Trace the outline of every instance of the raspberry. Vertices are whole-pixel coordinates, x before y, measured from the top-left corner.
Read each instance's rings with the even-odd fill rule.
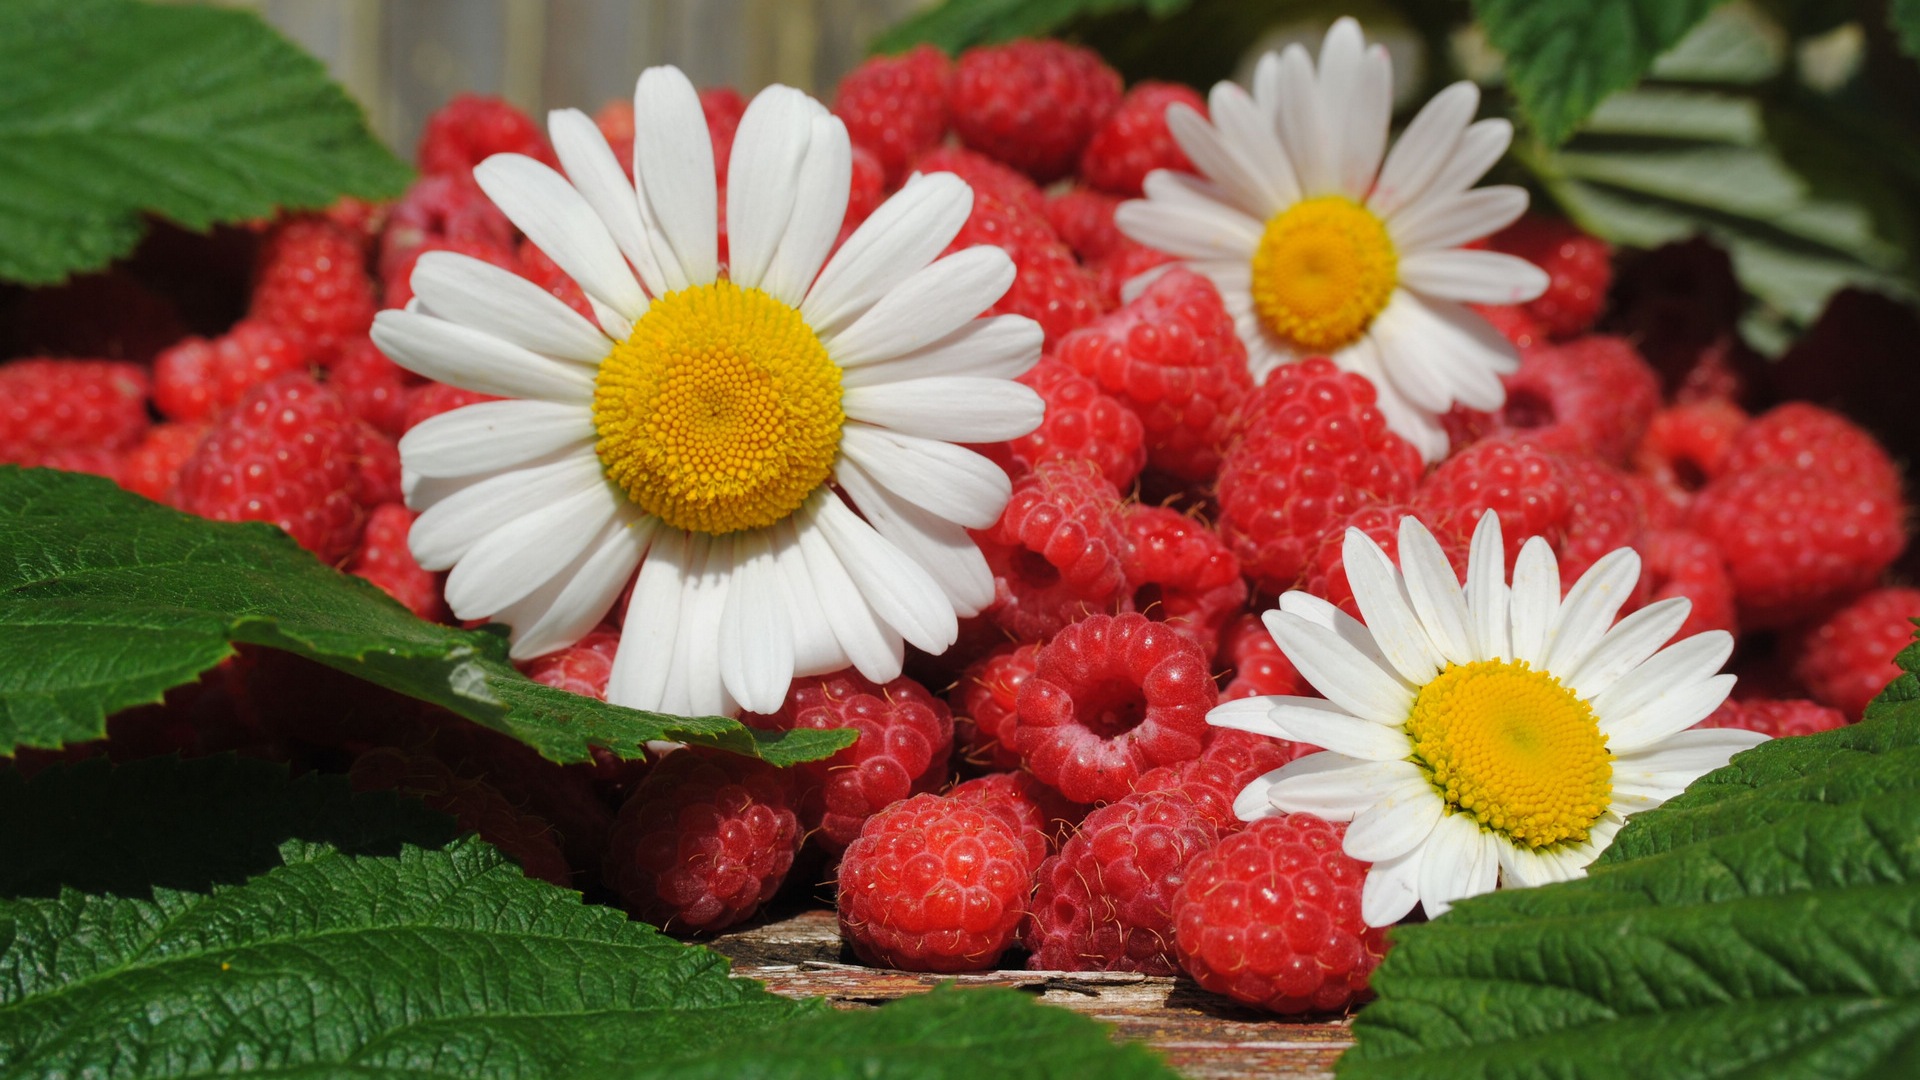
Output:
[[[885,199],[887,190],[884,172],[879,160],[869,151],[856,146],[852,148],[849,199],[843,220],[838,242],[843,243],[848,236],[873,213]]]
[[[4,325],[0,327],[0,355],[31,355],[61,357],[86,357],[149,363],[158,352],[189,333],[175,302],[186,298],[175,295],[163,296],[134,276],[131,266],[74,277],[57,286],[37,288],[9,295]],[[175,284],[161,272],[148,273],[142,265],[143,276],[167,284],[170,295]],[[196,276],[204,276],[203,267],[195,266]],[[150,261],[151,251],[142,252]]]
[[[1128,508],[1124,526],[1127,539],[1125,573],[1135,609],[1175,629],[1194,641],[1208,657],[1214,653],[1222,627],[1247,601],[1247,587],[1236,558],[1215,531],[1202,522],[1169,508],[1135,505]]]
[[[1009,644],[1000,646],[968,667],[961,677],[954,696],[956,739],[965,760],[999,769],[1014,769],[1020,767],[1020,757],[1010,741],[1016,721],[1015,712],[1020,687],[1033,671],[1039,648],[1038,644]]]
[[[1101,390],[1097,384],[1065,364],[1046,356],[1018,380],[1036,390],[1046,406],[1042,422],[1033,432],[1004,444],[1015,468],[1009,472],[1022,476],[1040,463],[1058,458],[1079,459],[1094,462],[1103,477],[1118,490],[1130,488],[1146,461],[1144,431],[1138,414]]]
[[[36,358],[10,361],[0,366],[0,463],[36,464],[46,452],[58,449],[126,450],[140,442],[149,427],[146,405],[148,379],[145,369],[134,363],[100,360],[57,360]]]
[[[1114,310],[1123,304],[1122,294],[1128,282],[1137,276],[1156,267],[1175,261],[1175,257],[1167,253],[1126,239],[1120,246],[1090,266],[1094,273],[1096,292],[1104,310]]]
[[[1083,262],[1091,263],[1109,256],[1130,243],[1114,222],[1114,213],[1122,199],[1118,196],[1083,187],[1075,187],[1049,197],[1045,203],[1044,212],[1049,225]]]
[[[1418,450],[1390,430],[1375,405],[1375,388],[1362,376],[1338,371],[1328,359],[1314,358],[1303,363],[1281,366],[1245,398],[1239,438],[1223,456],[1217,485],[1220,530],[1260,592],[1271,596],[1292,587],[1306,568],[1307,558],[1329,526],[1371,501],[1402,502],[1412,496],[1423,469]]]
[[[1612,337],[1590,336],[1556,346],[1542,346],[1523,352],[1520,370],[1504,379],[1507,400],[1493,421],[1494,432],[1523,433],[1543,449],[1565,452],[1588,452],[1620,465],[1638,445],[1660,403],[1659,377],[1626,340]]]
[[[1034,873],[1047,858],[1060,835],[1085,815],[1085,808],[1069,802],[1024,770],[992,773],[954,786],[945,795],[952,800],[971,803],[996,814],[1010,826],[1026,850],[1028,874]]]
[[[100,448],[80,447],[58,447],[43,452],[33,464],[44,468],[95,475],[104,477],[124,486],[127,452]]]
[[[1601,558],[1615,549],[1637,545],[1645,528],[1646,516],[1639,488],[1632,478],[1605,462],[1586,454],[1563,454],[1561,461],[1570,496],[1567,516],[1559,533],[1546,535],[1554,549],[1563,581],[1569,585]],[[1644,574],[1639,584],[1644,587],[1646,580]]]
[[[345,567],[346,571],[373,583],[419,617],[432,621],[446,621],[449,617],[444,601],[440,576],[420,568],[408,546],[407,537],[415,515],[399,502],[376,505],[368,515],[359,546]]]
[[[603,700],[620,640],[618,629],[602,625],[572,644],[521,665],[522,672],[533,681],[597,700]]]
[[[712,143],[717,181],[724,195],[735,134],[748,105],[746,99],[736,90],[730,87],[717,87],[699,90],[699,99]],[[724,211],[720,217],[724,224]]]
[[[354,497],[360,430],[339,397],[304,374],[291,374],[256,387],[214,425],[181,469],[177,485],[179,508],[219,521],[263,521],[278,525],[324,562],[334,563],[354,551],[364,516]]]
[[[181,468],[197,447],[208,429],[206,424],[162,423],[151,427],[141,442],[126,454],[121,484],[128,490],[158,502],[168,502]]]
[[[435,757],[384,747],[361,754],[347,771],[349,780],[356,791],[392,791],[422,801],[431,808],[454,817],[461,828],[478,834],[483,839],[515,859],[527,875],[565,887],[571,886],[572,873],[547,822],[514,806],[504,795],[479,779],[460,774]]]
[[[427,746],[432,753],[459,771],[472,771],[513,801],[551,823],[559,833],[562,850],[574,867],[598,876],[609,845],[613,814],[594,788],[591,766],[562,766],[546,760],[536,750],[510,736],[443,714],[433,726]]]
[[[1204,118],[1207,114],[1207,105],[1199,93],[1186,85],[1145,80],[1133,86],[1089,140],[1080,158],[1080,175],[1092,186],[1123,195],[1141,197],[1144,178],[1156,168],[1194,172],[1193,164],[1171,135],[1166,119],[1167,110],[1175,104],[1187,105]]]
[[[1902,672],[1892,658],[1915,640],[1914,617],[1920,617],[1920,591],[1912,588],[1880,588],[1865,594],[1795,636],[1786,647],[1793,657],[1792,672],[1816,700],[1841,711],[1850,719],[1858,719],[1872,700]]]
[[[153,368],[153,405],[169,420],[188,422],[204,421],[236,403],[251,387],[289,373],[307,370],[306,354],[291,332],[259,319],[246,319],[234,325],[227,333],[216,338],[188,337],[159,354]]]
[[[362,506],[370,509],[376,506],[404,501],[402,466],[396,442],[362,420],[354,423],[358,433],[354,461],[353,496]]]
[[[423,175],[450,174],[469,177],[473,168],[495,153],[519,153],[555,166],[556,160],[543,133],[525,113],[500,98],[463,92],[428,116],[417,150],[417,162]]]
[[[1574,484],[1559,456],[1546,452],[1522,437],[1490,438],[1468,447],[1439,464],[1421,485],[1414,501],[1415,512],[1431,530],[1469,537],[1486,510],[1496,511],[1501,519],[1506,561],[1510,569],[1521,545],[1531,536],[1544,536],[1551,542],[1560,534],[1570,513]]]
[[[874,814],[841,858],[836,899],[841,933],[859,958],[872,965],[924,971],[954,972],[990,969],[1013,941],[1024,917],[1031,880],[1028,850],[1016,830],[1000,814],[971,800],[921,794]]]
[[[1735,404],[1720,399],[1671,406],[1656,413],[1632,461],[1637,472],[1652,479],[1666,504],[1683,512],[1699,489],[1725,469],[1726,460],[1738,433],[1749,421],[1748,415]]]
[[[1175,791],[1190,799],[1222,836],[1238,830],[1242,825],[1234,811],[1234,803],[1241,791],[1252,781],[1315,749],[1307,746],[1228,729],[1212,730],[1207,746],[1200,758],[1154,769],[1142,775],[1133,792]]]
[[[605,879],[637,917],[681,934],[710,933],[747,919],[775,893],[791,868],[802,837],[793,803],[793,783],[787,772],[758,761],[716,751],[686,747],[670,753],[646,775],[617,813],[604,863]]]
[[[1309,686],[1266,629],[1257,615],[1244,614],[1232,621],[1223,632],[1220,657],[1233,671],[1231,680],[1221,694],[1221,702],[1257,696],[1304,696],[1311,693]],[[1215,731],[1216,741],[1225,732]]]
[[[481,257],[483,252],[510,252],[516,237],[514,227],[468,175],[423,176],[392,208],[381,236],[378,270],[387,287],[387,307],[400,307],[411,295],[410,289],[396,299],[395,289],[406,285],[413,259],[425,248],[440,246]]]
[[[496,397],[436,382],[429,382],[408,389],[402,428],[403,432],[434,416],[473,404],[501,399]]]
[[[1184,480],[1205,481],[1217,473],[1234,417],[1252,386],[1245,350],[1217,291],[1207,279],[1182,268],[1161,275],[1138,298],[1060,341],[1056,355],[1136,411],[1144,426],[1149,465]]]
[[[1636,546],[1643,561],[1642,580],[1648,585],[1650,602],[1683,596],[1691,601],[1690,613],[1674,637],[1682,638],[1714,628],[1737,634],[1734,587],[1719,549],[1711,540],[1685,529],[1662,529],[1649,531]]]
[[[479,241],[444,239],[433,239],[396,257],[385,277],[381,300],[382,309],[397,309],[406,307],[414,295],[411,283],[411,276],[421,256],[432,251],[446,251],[469,256],[516,273],[523,271],[513,243],[501,244]]]
[[[1688,528],[1719,543],[1733,582],[1741,625],[1748,629],[1775,628],[1815,614],[1825,607],[1871,586],[1905,547],[1904,509],[1899,499],[1874,486],[1842,483],[1823,473],[1774,467],[1726,474],[1701,491],[1690,510]]]
[[[1375,541],[1390,558],[1396,558],[1399,531],[1403,518],[1417,515],[1411,507],[1398,504],[1374,504],[1361,508],[1345,518],[1329,525],[1309,559],[1299,589],[1324,599],[1357,618],[1360,614],[1344,565],[1345,536],[1348,528],[1357,528]],[[1458,576],[1464,580],[1468,545],[1466,538],[1453,529],[1429,527]]]
[[[1611,248],[1603,241],[1585,233],[1564,220],[1530,214],[1488,239],[1490,248],[1522,257],[1545,271],[1551,280],[1544,294],[1522,306],[1555,338],[1569,338],[1590,329],[1604,306],[1612,283]]]
[[[1205,717],[1218,699],[1204,654],[1184,636],[1135,612],[1114,616],[1094,616],[1065,628],[1039,650],[1034,672],[1019,689],[1013,741],[1028,769],[1071,800],[1092,803],[1122,798],[1147,769],[1198,757],[1208,730]]]
[[[1020,40],[1005,44],[972,48],[961,55],[955,69],[949,99],[952,127],[963,143],[1047,183],[1071,172],[1090,138],[1122,100],[1122,79],[1091,50],[1051,40]]]
[[[517,273],[544,288],[590,322],[597,323],[592,307],[579,285],[530,240],[523,240],[516,251]],[[726,254],[723,246],[720,254]]]
[[[1722,473],[1744,472],[1772,466],[1816,472],[1840,483],[1866,485],[1897,500],[1901,490],[1900,471],[1876,438],[1840,414],[1802,400],[1784,403],[1753,419],[1734,435],[1718,470]]]
[[[947,250],[951,252],[981,244],[1000,246],[1014,262],[1017,277],[1006,293],[985,313],[1025,315],[1039,323],[1050,346],[1097,317],[1102,309],[1092,277],[1080,267],[1069,249],[1054,235],[1039,209],[1030,209],[977,187],[970,217]]]
[[[1110,610],[1123,599],[1125,542],[1121,527],[1121,505],[1117,491],[1104,481],[1091,461],[1058,459],[1037,464],[1031,473],[1015,481],[1006,509],[994,527],[974,534],[995,576],[996,598],[988,613],[1000,627],[1021,640],[1038,641],[1092,611]]]
[[[940,146],[926,152],[914,162],[913,170],[923,174],[950,172],[967,182],[977,199],[983,195],[1030,212],[1042,221],[1046,220],[1046,200],[1039,187],[1024,175],[985,155],[956,146]]]
[[[1182,967],[1204,988],[1275,1013],[1325,1012],[1346,1008],[1367,995],[1369,977],[1388,949],[1385,929],[1368,927],[1361,916],[1361,894],[1368,867],[1342,852],[1345,827],[1302,814],[1259,819],[1189,865],[1186,884],[1173,899],[1175,945]]]
[[[769,730],[852,728],[859,733],[855,743],[822,761],[803,763],[790,770],[803,779],[802,817],[810,829],[817,828],[824,848],[839,851],[860,834],[862,823],[875,812],[910,795],[942,785],[953,742],[953,721],[947,706],[910,678],[900,677],[880,687],[850,669],[836,674],[795,679],[780,710],[768,716],[745,715],[742,722]]]
[[[277,225],[263,243],[248,316],[286,330],[307,351],[309,358],[327,367],[348,340],[367,333],[377,307],[373,285],[365,270],[365,254],[360,239],[324,218],[292,218]]]
[[[1024,939],[1031,969],[1133,971],[1153,975],[1172,975],[1177,970],[1174,950],[1173,898],[1185,882],[1189,865],[1217,843],[1217,829],[1189,797],[1175,790],[1134,794],[1090,813],[1075,834],[1040,869]]]
[[[911,160],[938,144],[947,130],[947,97],[952,64],[937,48],[922,44],[899,56],[869,58],[843,77],[835,93],[832,110],[845,123],[851,143],[872,153],[883,167],[886,183],[890,188],[905,180]]]
[[[365,336],[346,343],[333,367],[329,370],[327,383],[343,400],[352,414],[385,435],[395,437],[403,433],[407,406],[407,388],[419,379],[392,362]]]
[[[595,125],[607,141],[616,161],[620,163],[629,180],[633,177],[633,152],[635,137],[635,125],[632,98],[616,98],[608,101],[592,115]]]
[[[1771,738],[1781,738],[1813,734],[1846,726],[1849,722],[1846,715],[1837,709],[1804,699],[1762,699],[1740,700],[1728,699],[1708,717],[1696,724],[1695,728],[1734,728],[1759,732]]]
[[[1469,304],[1473,310],[1487,320],[1490,325],[1512,344],[1522,350],[1545,344],[1548,336],[1546,331],[1523,305],[1493,305]]]

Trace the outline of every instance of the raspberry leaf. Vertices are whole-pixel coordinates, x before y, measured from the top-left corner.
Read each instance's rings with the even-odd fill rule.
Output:
[[[1904,51],[1911,57],[1920,58],[1920,0],[1891,0],[1888,9],[1888,18]]]
[[[105,718],[118,710],[159,701],[166,690],[192,681],[245,644],[285,650],[445,708],[521,740],[555,762],[585,762],[593,745],[633,758],[650,739],[699,743],[785,765],[828,756],[853,741],[851,730],[762,732],[722,717],[678,717],[623,708],[531,682],[508,663],[504,638],[494,632],[461,630],[419,620],[372,585],[324,566],[271,525],[208,522],[132,495],[103,479],[79,474],[0,466],[0,697],[0,748],[52,748],[105,735]]]
[[[1380,997],[1355,1023],[1356,1047],[1338,1063],[1342,1079],[1556,1076],[1577,1060],[1580,1075],[1692,1077],[1763,1074],[1843,1078],[1912,1074],[1920,1027],[1920,849],[1920,681],[1920,645],[1898,657],[1905,671],[1856,726],[1763,744],[1701,779],[1668,804],[1634,817],[1584,880],[1476,897],[1429,924],[1400,927],[1373,984]]]
[[[319,208],[346,194],[370,197],[396,196],[407,181],[408,169],[371,135],[359,107],[327,77],[322,67],[249,13],[207,7],[135,3],[128,0],[12,0],[0,7],[0,129],[0,279],[48,285],[132,251],[143,231],[143,213],[157,214],[191,229],[267,216],[277,208]]]

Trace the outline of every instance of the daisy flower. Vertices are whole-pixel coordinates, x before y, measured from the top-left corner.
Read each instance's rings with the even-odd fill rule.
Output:
[[[1043,334],[1031,319],[980,316],[1014,281],[1014,265],[998,247],[976,247],[938,258],[970,214],[972,191],[953,174],[915,177],[834,250],[848,202],[852,152],[844,125],[805,93],[776,85],[754,98],[735,135],[725,198],[729,253],[722,265],[712,147],[695,88],[676,68],[646,70],[636,88],[633,181],[591,120],[575,109],[552,113],[549,131],[566,176],[523,155],[495,155],[473,171],[477,183],[515,225],[581,287],[596,317],[587,320],[538,285],[471,257],[429,252],[412,274],[417,308],[380,314],[372,337],[391,358],[428,378],[507,399],[457,409],[416,426],[400,442],[409,504],[421,512],[408,541],[422,567],[448,571],[445,596],[457,617],[506,622],[516,659],[539,655],[574,642],[598,623],[632,581],[631,598],[606,697],[619,705],[689,715],[776,710],[795,676],[853,667],[877,683],[898,677],[906,643],[936,654],[955,641],[958,621],[992,601],[992,576],[966,529],[991,526],[1011,492],[1005,473],[961,444],[999,441],[1032,431],[1043,414],[1037,394],[1012,380],[1036,362]]]
[[[1236,811],[1243,820],[1296,811],[1350,823],[1343,845],[1348,855],[1372,864],[1363,888],[1363,916],[1370,926],[1392,925],[1419,903],[1432,918],[1460,899],[1505,886],[1529,886],[1578,877],[1616,835],[1626,815],[1660,804],[1765,736],[1743,730],[1688,730],[1725,700],[1735,677],[1716,673],[1733,648],[1731,634],[1709,630],[1663,648],[1687,617],[1691,603],[1682,597],[1657,602],[1613,622],[1639,576],[1639,557],[1624,547],[1603,557],[1562,597],[1556,559],[1544,539],[1530,538],[1519,553],[1510,586],[1505,580],[1500,522],[1488,512],[1473,535],[1464,591],[1429,530],[1410,516],[1400,524],[1398,568],[1364,532],[1347,530],[1344,564],[1365,624],[1312,595],[1289,591],[1264,623],[1287,656],[1325,698],[1255,697],[1218,706],[1208,722],[1325,747],[1253,782],[1237,796]]]
[[[1252,94],[1227,81],[1214,86],[1209,99],[1210,122],[1185,104],[1168,109],[1169,130],[1201,175],[1158,170],[1145,180],[1145,199],[1121,204],[1115,221],[1129,237],[1177,256],[1214,282],[1234,318],[1257,381],[1279,364],[1321,354],[1375,382],[1383,415],[1431,461],[1445,456],[1449,442],[1438,418],[1456,403],[1491,411],[1505,401],[1500,376],[1518,368],[1513,347],[1464,303],[1512,304],[1538,297],[1549,282],[1542,270],[1515,256],[1459,247],[1516,221],[1528,205],[1526,190],[1511,186],[1471,187],[1508,148],[1513,130],[1505,119],[1471,122],[1479,101],[1476,86],[1463,80],[1429,101],[1387,153],[1393,79],[1386,49],[1366,46],[1358,23],[1343,17],[1327,33],[1317,67],[1299,44],[1258,61]]]

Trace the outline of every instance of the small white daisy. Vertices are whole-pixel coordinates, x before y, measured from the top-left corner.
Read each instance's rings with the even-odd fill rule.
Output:
[[[1475,85],[1459,81],[1431,99],[1387,153],[1392,71],[1384,46],[1367,47],[1357,21],[1343,17],[1327,33],[1317,68],[1299,44],[1258,61],[1252,95],[1229,81],[1215,85],[1209,99],[1210,122],[1185,104],[1168,109],[1169,130],[1202,176],[1163,170],[1148,175],[1142,199],[1121,204],[1115,220],[1127,236],[1175,255],[1214,282],[1234,318],[1257,380],[1280,364],[1320,354],[1375,383],[1383,416],[1431,461],[1446,455],[1449,441],[1437,418],[1457,403],[1492,411],[1505,401],[1499,376],[1517,369],[1513,347],[1464,302],[1511,304],[1538,297],[1549,282],[1542,270],[1515,256],[1459,247],[1513,223],[1527,208],[1527,192],[1511,185],[1471,189],[1511,143],[1512,126],[1501,118],[1471,122],[1479,101]]]
[[[471,257],[428,253],[411,277],[418,309],[379,315],[372,337],[391,358],[426,377],[511,400],[467,406],[420,424],[400,442],[410,505],[421,511],[408,540],[422,567],[449,571],[445,595],[456,616],[508,623],[515,658],[539,656],[583,637],[634,581],[608,701],[687,716],[777,709],[795,676],[853,667],[878,683],[898,676],[906,643],[937,654],[955,641],[958,617],[975,614],[993,599],[992,576],[966,529],[991,526],[1011,491],[1003,471],[960,445],[1016,438],[1039,424],[1043,403],[1014,379],[1037,361],[1043,333],[1025,317],[978,318],[1014,281],[1014,265],[998,247],[976,247],[939,258],[969,215],[973,193],[953,174],[915,177],[832,252],[847,207],[852,153],[844,125],[805,93],[777,85],[756,96],[737,129],[725,198],[730,256],[720,263],[712,146],[695,89],[677,68],[645,71],[635,89],[634,179],[630,182],[591,119],[573,109],[551,114],[550,134],[566,176],[523,155],[494,155],[473,172],[484,192],[584,290],[597,318],[586,320],[537,285]]]
[[[1347,823],[1346,854],[1372,864],[1363,889],[1363,916],[1370,926],[1392,925],[1419,903],[1432,918],[1460,899],[1505,886],[1529,886],[1575,878],[1611,843],[1625,816],[1662,803],[1765,736],[1742,730],[1688,730],[1725,700],[1735,677],[1716,673],[1734,647],[1731,635],[1715,629],[1662,648],[1685,621],[1691,605],[1684,597],[1656,602],[1613,623],[1639,576],[1639,557],[1624,547],[1603,557],[1562,597],[1556,559],[1544,539],[1529,538],[1517,558],[1511,586],[1506,582],[1498,517],[1488,512],[1473,536],[1464,591],[1432,534],[1411,516],[1401,521],[1399,569],[1364,532],[1348,530],[1344,562],[1364,624],[1315,596],[1289,591],[1264,622],[1286,655],[1325,698],[1267,697],[1225,703],[1209,713],[1209,723],[1326,747],[1258,779],[1240,793],[1235,810],[1244,819],[1297,811]]]

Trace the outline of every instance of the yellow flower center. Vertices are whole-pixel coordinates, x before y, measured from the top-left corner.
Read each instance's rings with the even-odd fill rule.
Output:
[[[720,281],[678,290],[654,301],[626,341],[617,344],[599,368],[593,406],[598,454],[608,475],[642,508],[675,528],[714,534],[765,527],[786,518],[828,479],[838,448],[843,421],[841,371],[795,309],[759,291]]]
[[[1525,662],[1494,660],[1450,666],[1420,690],[1405,727],[1414,745],[1414,761],[1424,769],[1451,812],[1466,814],[1520,846],[1537,850],[1566,842],[1582,842],[1609,804],[1613,758],[1592,708],[1545,671],[1533,671]]]
[[[1255,306],[1270,329],[1307,353],[1330,353],[1356,340],[1389,301],[1397,282],[1397,255],[1384,222],[1360,204],[1340,195],[1303,200],[1270,219],[1253,257],[1251,291]]]

